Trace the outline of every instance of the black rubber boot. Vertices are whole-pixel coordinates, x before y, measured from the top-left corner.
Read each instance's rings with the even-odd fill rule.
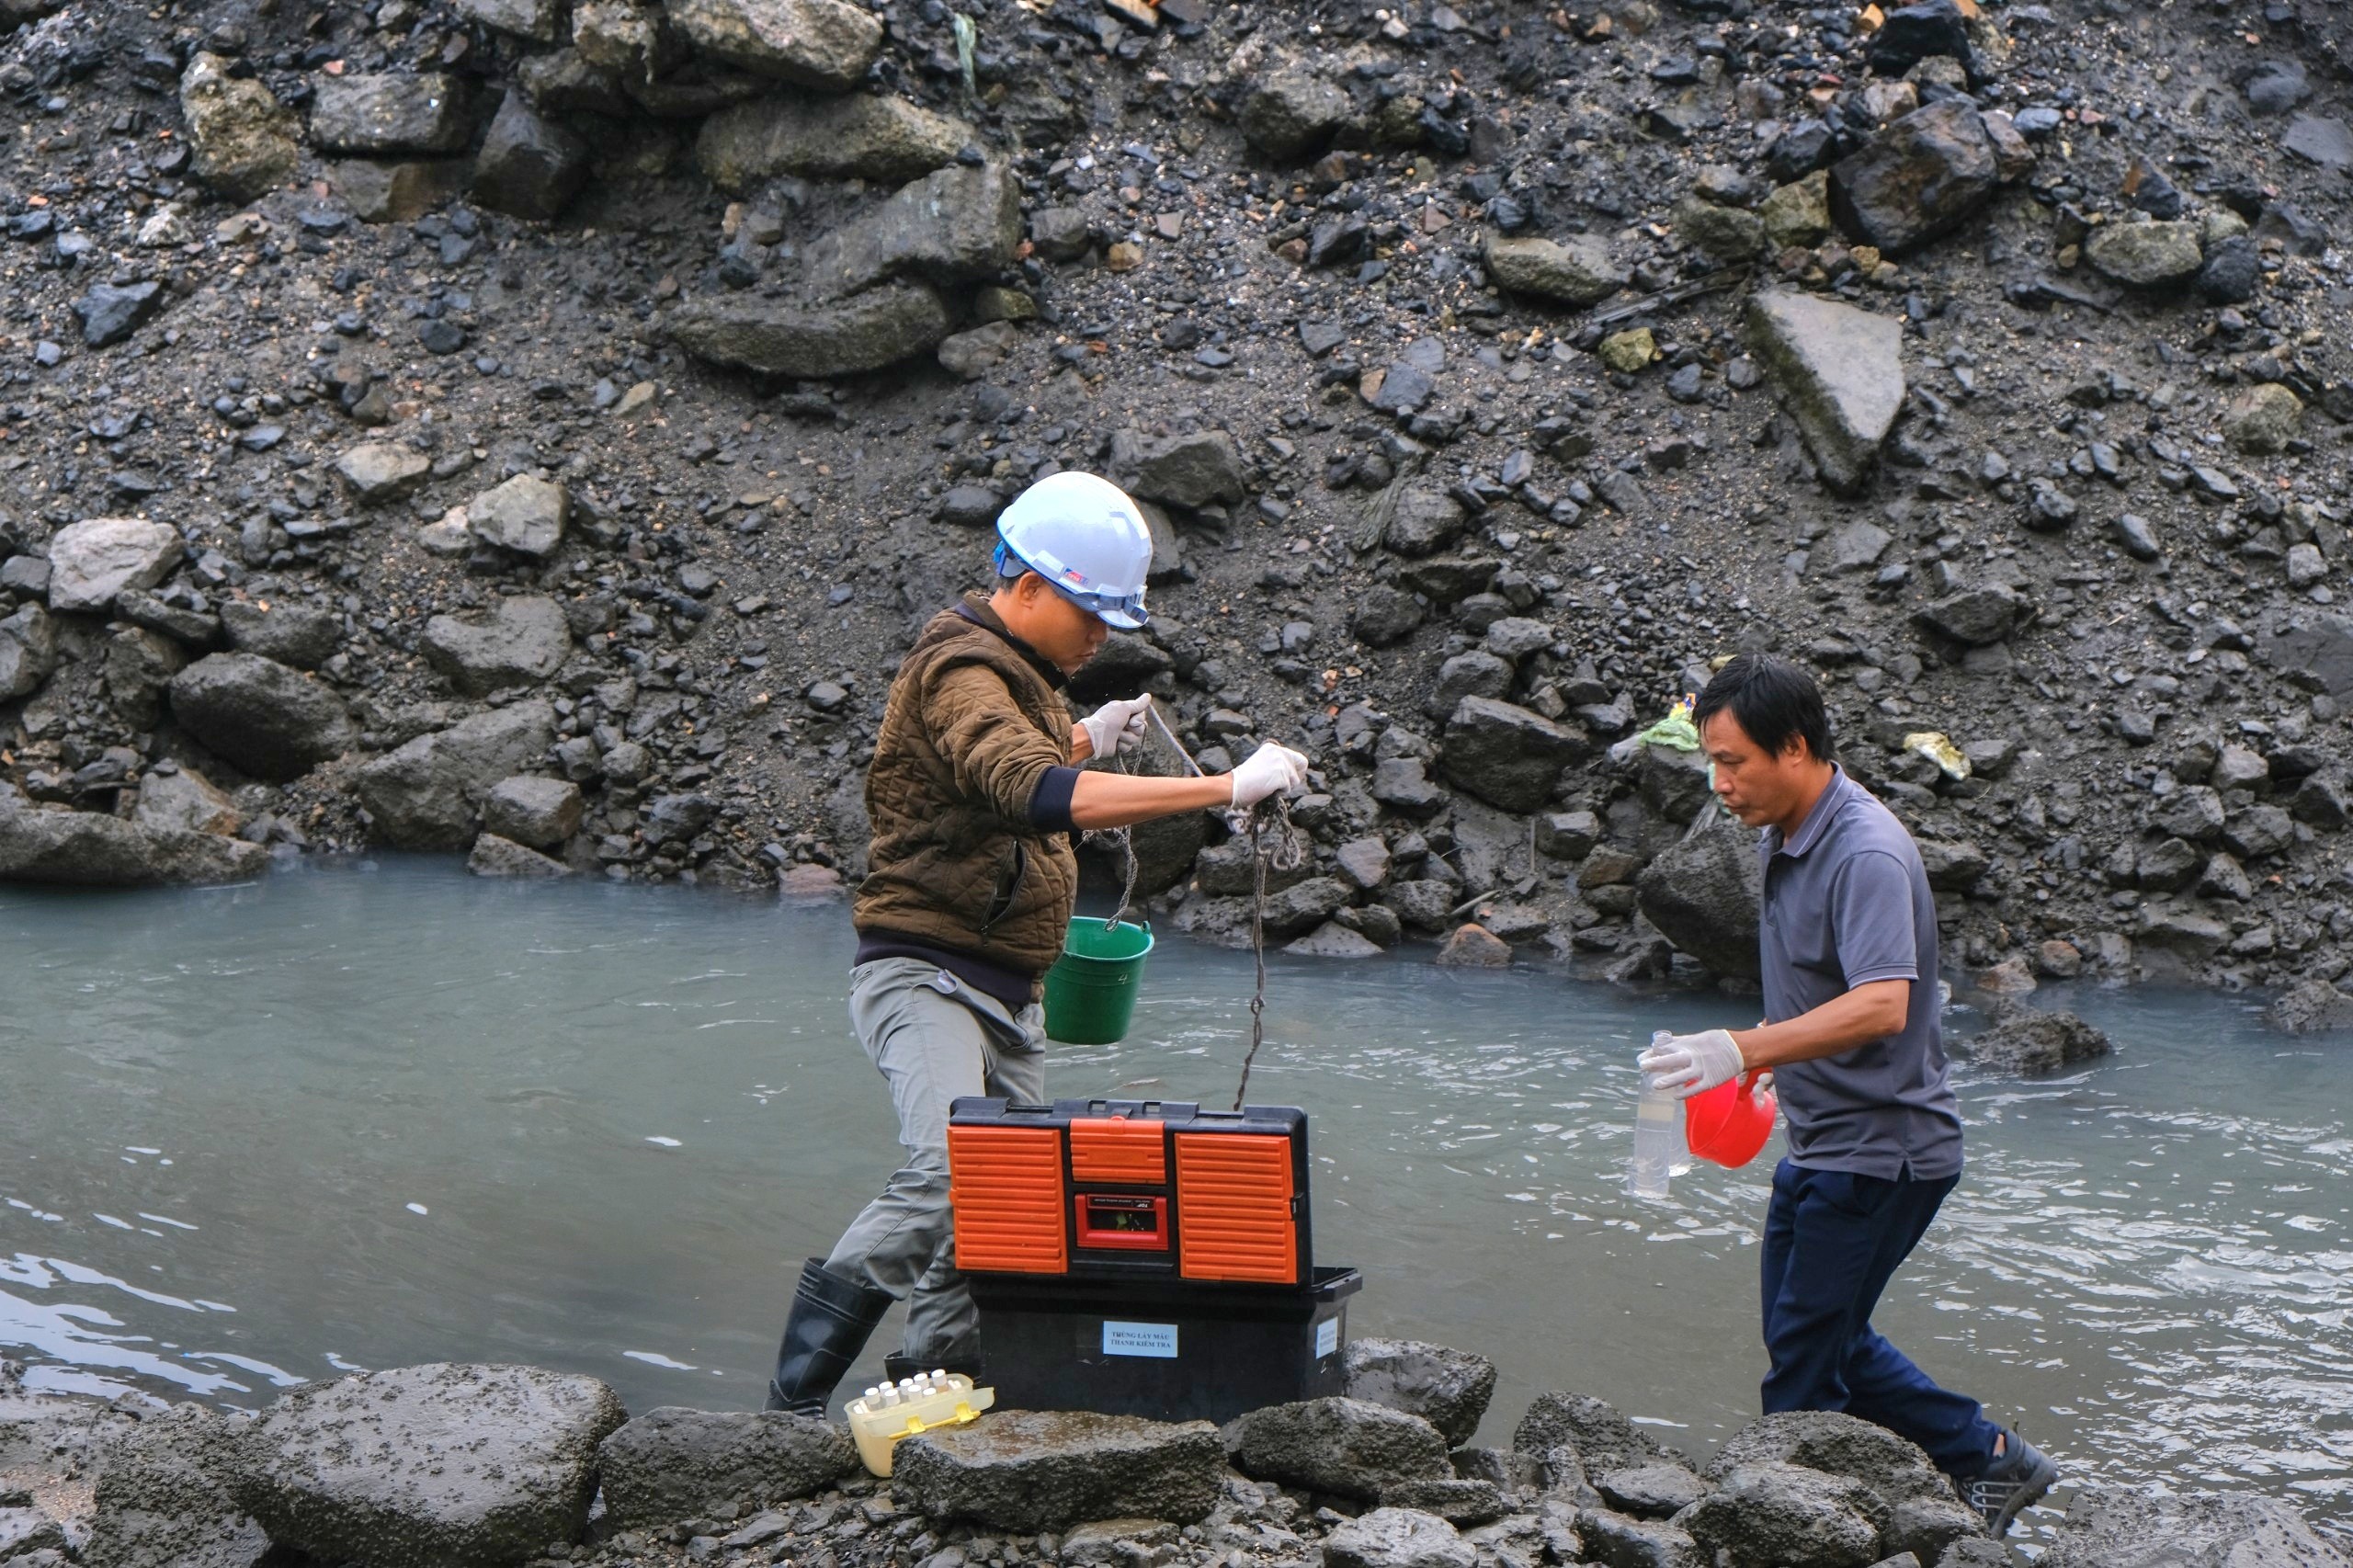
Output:
[[[884,1367],[887,1379],[894,1383],[927,1371],[944,1370],[967,1376],[977,1385],[982,1381],[982,1358],[977,1352],[962,1355],[951,1355],[940,1360],[919,1361],[903,1353],[893,1352],[885,1356]]]
[[[826,1415],[835,1389],[895,1299],[888,1293],[827,1270],[818,1258],[805,1261],[781,1341],[766,1408],[822,1419]]]

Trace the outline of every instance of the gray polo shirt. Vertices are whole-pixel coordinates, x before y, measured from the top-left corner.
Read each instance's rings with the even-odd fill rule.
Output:
[[[1938,995],[1938,939],[1934,903],[1918,852],[1907,831],[1881,802],[1839,770],[1798,830],[1785,844],[1778,828],[1766,829],[1760,846],[1764,873],[1760,949],[1766,1019],[1772,1024],[1796,1017],[1865,983],[1893,979],[1913,981],[1905,1024],[1900,1032],[1839,1054],[1777,1068],[1775,1087],[1787,1121],[1790,1156],[1797,1165],[1893,1178],[1905,1173],[1928,1180],[1959,1174],[1962,1164],[1962,1131],[1940,1038]]]

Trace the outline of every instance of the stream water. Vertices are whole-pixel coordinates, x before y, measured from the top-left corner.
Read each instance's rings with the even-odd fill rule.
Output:
[[[675,890],[481,882],[445,863],[391,860],[305,869],[234,889],[117,894],[0,889],[0,1353],[28,1361],[36,1388],[149,1391],[252,1407],[289,1382],[434,1359],[528,1361],[605,1377],[632,1407],[756,1403],[799,1258],[821,1252],[896,1161],[887,1101],[844,1023],[847,916]],[[2340,1529],[2353,1523],[2353,1250],[2347,1229],[2353,1051],[2265,1034],[2250,1003],[2206,994],[2085,990],[2036,1000],[2076,1007],[2120,1040],[2119,1055],[2078,1075],[2030,1083],[1962,1078],[1970,1171],[1876,1321],[1927,1367],[2062,1458],[2071,1481],[2277,1492]],[[1253,1099],[1312,1111],[1317,1259],[1365,1271],[1349,1332],[1432,1338],[1494,1356],[1503,1381],[1482,1440],[1503,1442],[1535,1392],[1563,1387],[1603,1395],[1699,1456],[1753,1415],[1759,1374],[1754,1250],[1775,1151],[1741,1173],[1700,1166],[1660,1206],[1624,1195],[1638,1046],[1654,1028],[1747,1021],[1738,1004],[1704,996],[1638,997],[1537,969],[1451,972],[1409,958],[1344,966],[1275,959]],[[1171,942],[1154,954],[1137,1028],[1121,1046],[1051,1050],[1053,1093],[1229,1101],[1248,1029],[1249,957]]]

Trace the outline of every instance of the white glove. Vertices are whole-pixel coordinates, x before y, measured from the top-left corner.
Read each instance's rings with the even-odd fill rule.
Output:
[[[1728,1031],[1711,1028],[1696,1034],[1675,1036],[1644,1051],[1637,1062],[1641,1070],[1651,1077],[1654,1087],[1684,1100],[1715,1087],[1739,1075],[1746,1067],[1741,1051]]]
[[[1093,756],[1108,759],[1117,752],[1131,752],[1141,743],[1152,700],[1148,694],[1135,699],[1110,701],[1078,723],[1088,734]]]
[[[1238,810],[1247,808],[1270,796],[1286,794],[1304,785],[1309,763],[1305,755],[1272,742],[1265,743],[1228,775],[1232,787],[1232,804]]]

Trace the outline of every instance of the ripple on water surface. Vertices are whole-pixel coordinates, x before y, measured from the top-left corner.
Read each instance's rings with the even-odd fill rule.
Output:
[[[301,1379],[436,1358],[525,1360],[605,1376],[631,1404],[745,1405],[757,1396],[799,1257],[822,1251],[898,1158],[886,1102],[845,1026],[846,918],[680,891],[482,883],[444,866],[392,862],[286,875],[241,889],[120,896],[0,890],[0,1351],[28,1360],[35,1386],[108,1392],[131,1386],[249,1407]],[[2247,1004],[2205,995],[2084,992],[2065,997],[2119,1038],[2120,1055],[2080,1075],[2032,1084],[1963,1079],[1970,1172],[1876,1320],[1919,1361],[2063,1457],[2073,1476],[2177,1486],[2260,1485],[2337,1523],[2353,1522],[2353,1240],[2346,1233],[2353,1056],[2264,1035]],[[1748,1419],[1756,1400],[1755,1244],[1770,1168],[1689,1173],[1664,1206],[1622,1195],[1636,1049],[1653,1028],[1743,1022],[1738,1005],[1710,997],[1638,998],[1533,970],[1465,975],[1395,960],[1318,966],[1276,958],[1252,1098],[1312,1110],[1318,1258],[1365,1269],[1350,1330],[1436,1338],[1494,1354],[1505,1379],[1483,1440],[1505,1441],[1526,1400],[1546,1387],[1595,1392],[1699,1453]],[[1129,1041],[1051,1052],[1055,1092],[1229,1102],[1247,1036],[1248,956],[1163,943]]]

